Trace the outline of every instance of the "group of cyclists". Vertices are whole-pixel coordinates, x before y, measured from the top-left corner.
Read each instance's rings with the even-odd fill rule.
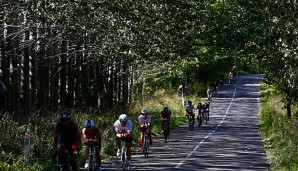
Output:
[[[196,124],[195,123],[195,114],[196,112],[194,111],[197,111],[197,121],[200,116],[203,117],[203,115],[205,112],[209,112],[210,101],[202,102],[198,102],[197,107],[196,105],[196,109],[193,103],[191,102],[193,101],[188,101],[187,105],[186,106],[185,116],[188,118],[189,117],[191,117],[192,123],[193,121],[192,125]],[[200,124],[202,123],[197,123]]]
[[[81,133],[80,133],[78,125],[71,120],[71,114],[67,112],[62,112],[59,116],[59,120],[55,126],[54,132],[53,151],[53,157],[58,157],[59,162],[61,171],[68,171],[70,166],[73,171],[79,171],[77,157],[82,146]],[[84,154],[86,162],[84,166],[87,170],[89,167],[89,146],[91,145],[95,146],[96,163],[99,171],[103,170],[102,169],[100,152],[101,148],[101,144],[102,132],[95,124],[94,120],[90,119],[85,121],[83,130],[82,131],[83,138],[83,142],[85,146]],[[122,136],[121,131],[125,130],[125,137],[123,138],[126,143],[127,155],[127,165],[131,167],[131,156],[132,152],[131,148],[132,146],[133,138],[132,134],[133,126],[132,122],[126,114],[121,114],[118,118],[114,123],[115,137],[116,137],[117,157],[120,157],[121,140]],[[142,147],[143,145],[143,141],[144,131],[148,131],[149,144],[152,145],[152,136],[151,132],[152,124],[152,120],[148,110],[146,109],[142,109],[138,117],[138,121],[140,130],[140,139],[139,146]],[[163,107],[165,108],[161,111],[162,125],[165,121],[170,122],[171,112],[168,107]]]
[[[73,171],[79,171],[77,157],[82,146],[81,137],[78,125],[71,121],[71,114],[67,112],[62,112],[59,116],[59,122],[55,125],[54,134],[53,148],[54,156],[58,157],[60,165],[61,171],[67,171],[70,163],[71,166]],[[96,162],[99,171],[102,170],[100,153],[101,145],[102,132],[95,124],[94,120],[90,119],[85,121],[83,131],[82,129],[83,138],[83,142],[85,145],[85,158],[86,162],[85,166],[86,170],[89,166],[89,145],[92,144],[95,146]],[[121,140],[120,134],[122,130],[126,130],[126,133],[124,139],[126,143],[127,153],[127,165],[131,167],[131,158],[132,150],[131,150],[133,139],[132,135],[133,127],[132,122],[126,114],[121,114],[114,124],[115,136],[116,137],[117,157],[120,157]],[[207,102],[199,102],[196,107],[194,105],[191,101],[188,101],[185,112],[185,117],[192,117],[193,126],[195,122],[195,109],[197,110],[198,117],[206,112],[209,112],[210,101],[212,100],[212,95],[217,92],[218,88],[218,83],[215,82],[213,92],[209,89],[207,91]],[[144,131],[148,131],[149,144],[152,145],[152,135],[151,131],[152,125],[152,118],[147,109],[142,109],[138,117],[138,121],[140,133],[139,147],[143,147],[143,141]],[[166,121],[168,123],[168,131],[168,137],[170,133],[171,111],[166,105],[160,113],[161,117],[161,123],[163,128]],[[236,71],[236,67],[235,65],[229,73],[233,75],[233,79],[235,79]],[[69,164],[69,157],[71,158],[70,162]]]
[[[53,157],[58,157],[59,162],[61,171],[68,171],[70,166],[72,169],[72,171],[79,171],[79,168],[77,158],[82,145],[81,136],[78,125],[71,120],[71,114],[67,112],[62,112],[59,116],[59,120],[54,129],[53,153]],[[85,157],[86,161],[85,168],[88,168],[89,152],[89,145],[91,144],[97,147],[95,149],[96,157],[96,161],[99,171],[102,171],[100,153],[101,139],[102,133],[100,129],[96,127],[95,122],[90,119],[85,121],[83,131],[82,129],[83,138],[83,142],[85,145]]]

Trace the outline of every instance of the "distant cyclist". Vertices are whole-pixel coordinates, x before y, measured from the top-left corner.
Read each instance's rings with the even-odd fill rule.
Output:
[[[224,75],[222,73],[220,76],[220,82],[219,80],[221,87],[223,87],[225,80]]]
[[[114,127],[116,134],[116,145],[118,149],[117,152],[117,157],[120,157],[121,153],[121,133],[122,131],[126,131],[127,132],[125,135],[124,139],[126,143],[127,153],[127,163],[131,168],[131,156],[132,152],[131,147],[133,139],[132,135],[132,131],[133,127],[132,122],[129,120],[127,115],[126,114],[122,114],[118,117],[120,118],[114,123]]]
[[[81,145],[81,136],[78,127],[74,122],[70,121],[71,117],[70,113],[66,112],[62,112],[59,116],[59,120],[57,124],[55,125],[53,147],[54,155],[57,156],[61,166],[61,170],[63,171],[68,170],[68,164],[67,162],[68,154],[71,154],[72,161],[71,166],[73,171],[79,171],[78,162],[77,163],[77,158]]]
[[[213,85],[213,95],[216,95],[218,90],[218,82],[216,80]]]
[[[208,101],[212,101],[212,92],[208,87],[207,92],[207,99]]]
[[[170,109],[166,106],[165,106],[161,112],[161,116],[162,128],[164,127],[165,122],[168,122],[168,128],[166,128],[168,131],[168,135],[170,135],[170,127],[171,115],[172,113]]]
[[[194,106],[191,101],[188,101],[188,104],[186,106],[186,111],[185,116],[188,116],[192,117],[193,124],[194,126],[194,119],[195,115],[194,110]]]
[[[235,80],[236,72],[237,68],[236,65],[234,65],[230,72],[232,75],[232,79]]]
[[[89,149],[88,145],[91,145],[98,146],[100,147],[95,147],[96,162],[98,166],[98,170],[100,171],[102,170],[101,163],[100,148],[101,150],[101,139],[102,133],[100,129],[96,127],[95,123],[93,120],[89,119],[90,120],[85,121],[83,130],[82,130],[84,142],[86,144],[85,153],[85,157],[86,161],[85,165],[85,169],[88,169],[89,167]]]
[[[144,130],[147,129],[148,129],[148,132],[149,144],[152,145],[152,143],[151,128],[152,124],[151,115],[149,115],[149,111],[147,109],[143,109],[142,108],[141,113],[138,117],[138,122],[141,130],[140,131],[140,147],[143,147],[143,141],[142,141],[144,134]],[[143,124],[146,123],[146,125]],[[145,125],[146,127],[146,128],[144,127]]]

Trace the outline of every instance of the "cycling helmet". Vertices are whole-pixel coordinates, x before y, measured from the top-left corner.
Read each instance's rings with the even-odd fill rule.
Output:
[[[169,110],[167,106],[165,106],[163,110],[163,111],[167,113]]]
[[[128,118],[126,114],[122,114],[119,116],[119,120],[123,122],[123,121],[126,122],[127,122]]]
[[[65,112],[61,112],[59,116],[59,119],[65,121],[66,120],[70,120],[71,116],[70,113],[63,111]]]
[[[147,109],[142,109],[141,112],[141,114],[147,116],[149,112],[148,111]]]
[[[84,126],[86,128],[91,128],[95,127],[95,122],[93,120],[89,119],[90,120],[85,121]]]

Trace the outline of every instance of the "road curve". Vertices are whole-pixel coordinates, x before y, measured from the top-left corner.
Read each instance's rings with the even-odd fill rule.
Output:
[[[164,143],[162,137],[155,137],[151,147],[149,157],[145,158],[138,150],[133,150],[132,161],[133,166],[131,170],[157,170],[170,171],[175,170],[179,171],[188,170],[207,170],[214,171],[218,170],[223,171],[252,171],[261,170],[259,171],[271,170],[270,168],[261,137],[258,131],[260,102],[259,99],[259,84],[263,75],[237,76],[234,84],[226,84],[222,87],[220,87],[217,96],[213,98],[210,107],[210,120],[207,125],[200,127],[196,126],[193,131],[189,131],[187,125],[183,125],[172,131],[171,136],[168,143]],[[110,162],[103,162],[103,170],[121,170],[120,163],[116,159]]]

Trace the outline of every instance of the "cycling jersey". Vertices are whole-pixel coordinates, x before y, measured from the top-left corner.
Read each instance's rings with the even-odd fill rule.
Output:
[[[187,104],[186,107],[186,111],[189,113],[193,113],[194,105],[192,103],[191,105]]]
[[[164,118],[170,118],[171,116],[171,110],[168,110],[168,112],[161,111],[161,117]]]
[[[58,122],[55,128],[55,133],[59,134],[58,135],[58,142],[59,144],[63,144],[65,148],[70,149],[72,145],[75,145],[77,148],[79,144],[80,146],[81,138],[77,125],[74,122],[70,121],[69,120],[69,124],[65,125],[64,123]]]
[[[132,132],[132,123],[129,119],[127,122],[125,126],[123,128],[121,125],[120,120],[117,120],[114,124],[115,131],[126,130],[130,130],[128,131]]]
[[[96,127],[95,127],[91,129],[85,129],[84,128],[83,133],[86,137],[86,139],[95,139],[99,135],[101,135],[101,131]]]
[[[143,118],[143,115],[141,115],[138,117],[138,121],[139,123],[142,122],[151,123],[151,116],[148,114],[146,119]]]

